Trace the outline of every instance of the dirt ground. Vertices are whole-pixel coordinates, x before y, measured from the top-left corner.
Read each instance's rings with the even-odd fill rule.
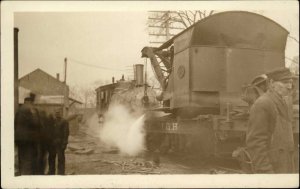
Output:
[[[146,152],[136,157],[131,157],[119,154],[118,149],[109,149],[101,142],[99,138],[87,133],[83,131],[79,131],[76,135],[69,137],[69,143],[66,152],[66,175],[83,175],[120,174],[215,174],[238,173],[235,171],[230,169],[222,168],[213,163],[196,159],[198,158],[174,154],[161,155],[159,156],[160,164],[154,164],[154,155]]]

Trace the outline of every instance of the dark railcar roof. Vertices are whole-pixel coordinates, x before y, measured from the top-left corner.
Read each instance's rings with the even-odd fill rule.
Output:
[[[289,32],[284,28],[277,23],[270,19],[261,15],[254,13],[242,11],[231,11],[227,12],[222,12],[205,18],[199,21],[185,30],[178,34],[168,41],[159,47],[160,50],[166,48],[172,44],[176,38],[188,30],[194,27],[194,29],[190,45],[219,46],[223,46],[237,48],[249,48],[269,50],[280,51],[284,51],[286,44],[286,39]]]

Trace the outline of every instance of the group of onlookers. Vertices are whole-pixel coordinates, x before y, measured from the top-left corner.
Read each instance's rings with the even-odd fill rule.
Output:
[[[291,109],[292,109],[291,97],[294,90],[294,80],[296,77],[292,74],[288,68],[278,68],[258,77],[252,82],[253,86],[256,90],[255,95],[246,99],[251,107],[250,112],[250,116],[248,122],[248,129],[246,133],[246,147],[243,154],[246,153],[247,159],[247,163],[251,163],[251,173],[294,173],[299,171],[298,166],[298,162],[299,144],[295,144],[292,122],[293,117]]]
[[[24,103],[17,111],[15,118],[15,139],[17,150],[17,175],[40,175],[47,174],[52,175],[56,173],[61,175],[65,174],[65,150],[68,144],[69,128],[68,121],[62,118],[62,108],[57,108],[54,112],[54,114],[42,110],[38,110],[34,105],[35,95],[31,92],[30,97],[24,98]],[[56,157],[58,157],[58,161],[57,172],[56,171]],[[48,161],[48,167],[47,164],[47,159]]]

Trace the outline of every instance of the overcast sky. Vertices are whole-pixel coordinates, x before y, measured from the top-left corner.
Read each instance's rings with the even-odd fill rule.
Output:
[[[117,12],[101,11],[103,12],[59,13],[35,12],[15,13],[14,18],[14,25],[19,28],[19,78],[38,68],[39,68],[54,76],[59,72],[61,80],[63,76],[64,57],[68,57],[67,80],[68,85],[84,85],[89,84],[97,80],[110,81],[112,76],[115,76],[118,80],[124,73],[126,78],[131,74],[130,69],[133,64],[144,63],[140,52],[143,47],[149,45],[149,39],[146,26],[147,18],[147,11],[137,11]],[[264,15],[277,22],[288,30],[290,34],[299,40],[299,11],[284,9],[282,10],[258,10],[254,11]],[[292,58],[298,54],[300,44],[289,38],[287,45],[286,56]],[[87,64],[91,64],[104,67],[109,69],[100,69],[79,64],[79,62]]]
[[[99,79],[106,80],[111,80],[112,75],[119,79],[124,72],[125,76],[131,74],[130,69],[133,64],[143,63],[140,52],[143,47],[148,44],[148,40],[146,22],[147,16],[147,12],[101,12],[97,13],[15,13],[15,26],[19,28],[19,77],[32,71],[38,67],[54,76],[59,73],[63,79],[64,57],[68,57],[67,82],[71,84],[85,84]],[[93,67],[89,67],[78,63],[90,64],[104,67],[110,69],[101,69]]]

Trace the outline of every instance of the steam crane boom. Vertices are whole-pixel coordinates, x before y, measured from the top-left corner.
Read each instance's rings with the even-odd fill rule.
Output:
[[[142,57],[150,58],[151,64],[157,77],[158,81],[160,84],[163,91],[166,89],[166,81],[168,77],[164,76],[163,71],[160,66],[156,57],[157,56],[160,58],[167,69],[166,71],[168,72],[169,71],[171,67],[170,60],[168,59],[168,55],[165,54],[168,52],[157,51],[156,53],[156,48],[150,47],[144,47],[141,52],[142,52]]]

